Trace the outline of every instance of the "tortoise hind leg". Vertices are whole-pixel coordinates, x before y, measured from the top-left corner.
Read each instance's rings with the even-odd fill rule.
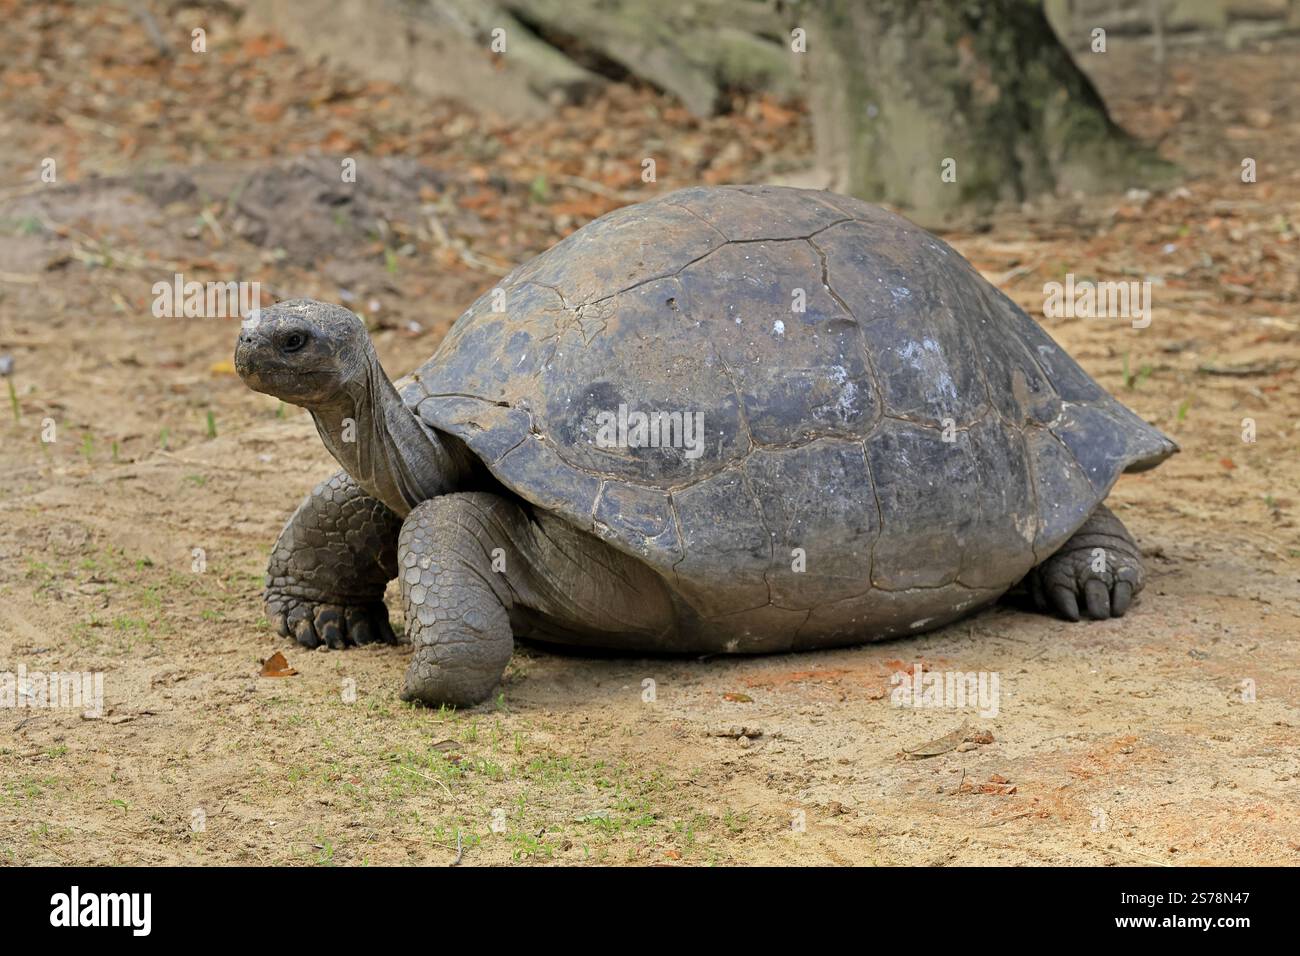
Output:
[[[1030,572],[1026,582],[1037,606],[1044,611],[1049,605],[1070,621],[1080,621],[1080,598],[1088,617],[1098,619],[1123,616],[1133,599],[1144,587],[1145,569],[1139,548],[1125,527],[1108,508],[1100,504],[1079,530],[1054,554]]]
[[[414,649],[401,697],[430,704],[471,705],[487,698],[499,681],[512,654],[514,633],[562,640],[567,633],[578,643],[619,644],[618,635],[665,631],[673,622],[671,599],[661,580],[644,565],[546,512],[528,513],[512,498],[477,491],[442,495],[419,504],[408,516],[399,535],[398,563],[408,634]]]

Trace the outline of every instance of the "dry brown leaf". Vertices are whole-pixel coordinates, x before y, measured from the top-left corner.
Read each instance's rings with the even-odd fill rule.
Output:
[[[910,748],[905,747],[903,752],[910,759],[921,759],[944,754],[953,750],[965,740],[967,732],[965,722],[960,727],[945,736],[928,741]]]
[[[277,678],[293,676],[299,673],[289,666],[287,661],[283,654],[277,651],[263,663],[259,676]]]

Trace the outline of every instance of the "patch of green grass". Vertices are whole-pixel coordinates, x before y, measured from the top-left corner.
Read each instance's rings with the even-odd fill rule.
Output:
[[[335,847],[333,843],[327,839],[320,838],[319,852],[316,861],[318,865],[327,866],[334,866]]]
[[[471,765],[471,769],[477,774],[487,779],[494,781],[502,781],[506,779],[507,773],[505,769],[500,765],[492,761],[482,758],[476,758]]]
[[[153,610],[160,610],[162,607],[162,596],[157,585],[147,585],[142,589],[141,596],[141,602],[144,606]]]
[[[579,818],[578,822],[585,823],[608,834],[621,834],[630,830],[638,830],[654,826],[657,822],[657,818],[649,809],[647,801],[626,796],[616,802],[612,810],[587,814]]]
[[[543,838],[531,832],[514,832],[507,835],[507,839],[513,846],[512,856],[515,860],[532,859],[552,859],[560,844]]]
[[[20,804],[25,801],[34,800],[43,796],[49,791],[57,788],[60,783],[59,777],[28,778],[4,784],[6,800],[15,804]]]
[[[750,822],[750,816],[746,813],[738,813],[728,808],[724,814],[722,822],[729,832],[734,835],[740,834]]]
[[[706,815],[700,814],[695,814],[688,820],[678,820],[673,822],[672,830],[678,839],[678,843],[684,854],[694,849],[697,843],[697,829],[707,828],[709,821]]]
[[[543,174],[539,173],[530,184],[530,197],[534,202],[545,203],[549,201],[550,195],[550,191],[547,177]]]
[[[1143,364],[1136,373],[1130,373],[1130,353],[1126,352],[1123,357],[1122,364],[1122,371],[1124,387],[1129,390],[1134,390],[1151,375],[1153,368],[1150,364]]]
[[[524,765],[521,772],[523,778],[547,786],[551,786],[561,783],[575,784],[580,782],[577,766],[572,758],[553,754],[534,758]]]
[[[35,577],[46,581],[51,580],[56,576],[56,571],[50,564],[30,558],[27,558],[27,577]]]

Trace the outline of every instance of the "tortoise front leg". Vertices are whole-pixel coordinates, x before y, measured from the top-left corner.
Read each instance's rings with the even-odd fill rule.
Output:
[[[500,679],[513,651],[513,625],[521,634],[565,641],[567,635],[619,635],[661,633],[673,625],[673,610],[667,587],[648,567],[546,512],[527,513],[517,502],[495,494],[470,492],[442,495],[419,504],[406,518],[398,543],[399,575],[413,657],[408,668],[402,699],[464,707],[487,699]],[[601,643],[618,645],[618,637]]]
[[[303,646],[313,648],[323,643],[334,649],[376,641],[395,642],[383,598],[387,582],[397,575],[396,544],[402,520],[382,503],[366,494],[346,472],[340,472],[317,486],[289,520],[276,543],[268,565],[265,598],[267,618],[280,635],[293,637]]]
[[[1099,619],[1123,616],[1133,599],[1144,587],[1145,568],[1139,547],[1118,518],[1105,505],[1099,505],[1079,530],[1054,554],[1029,573],[1027,580],[1028,588],[1039,608],[1045,610],[1049,604],[1070,621],[1080,621],[1080,604],[1086,610],[1088,618]]]

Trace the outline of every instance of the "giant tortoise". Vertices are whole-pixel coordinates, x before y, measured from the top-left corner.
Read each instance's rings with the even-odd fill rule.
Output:
[[[399,577],[412,656],[402,697],[465,706],[490,696],[511,656],[514,637],[653,652],[757,653],[835,647],[928,631],[972,612],[1016,587],[1069,620],[1123,615],[1144,582],[1140,550],[1103,501],[1121,473],[1151,468],[1178,447],[1102,390],[1038,325],[942,241],[893,213],[834,193],[774,187],[688,188],[604,215],[512,272],[462,314],[431,359],[404,380],[389,382],[360,319],[345,308],[308,300],[285,301],[248,317],[237,342],[236,367],[249,387],[310,410],[322,440],[344,470],[318,486],[290,518],[270,556],[265,601],[274,629],[308,647],[394,640],[383,599],[386,582]]]

